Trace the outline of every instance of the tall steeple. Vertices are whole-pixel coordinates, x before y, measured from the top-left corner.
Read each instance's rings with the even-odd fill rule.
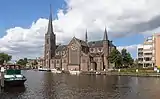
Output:
[[[85,41],[88,42],[88,40],[87,29],[86,30],[85,37]]]
[[[48,29],[47,34],[52,34],[53,33],[54,34],[53,30],[52,17],[52,7],[50,3],[50,13],[48,25]]]
[[[103,46],[104,60],[104,65],[103,69],[108,70],[109,66],[109,62],[108,58],[109,52],[109,44],[107,32],[106,27],[105,28],[103,40]]]
[[[50,69],[51,67],[51,60],[54,56],[55,57],[56,43],[56,36],[53,31],[52,19],[52,15],[51,4],[50,7],[50,13],[48,25],[48,29],[46,34],[45,35],[45,41],[44,56],[44,66],[47,66],[45,67]]]
[[[106,40],[107,42],[108,38],[106,27],[105,28],[103,40]]]

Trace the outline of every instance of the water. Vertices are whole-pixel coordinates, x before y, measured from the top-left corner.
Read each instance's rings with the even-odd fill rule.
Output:
[[[23,74],[27,77],[27,81],[25,83],[25,87],[20,87],[7,89],[5,90],[1,90],[0,95],[0,99],[160,99],[160,78],[148,77],[142,77],[116,76],[88,75],[83,75],[79,76],[63,74],[54,74],[46,72],[32,71],[23,71]]]

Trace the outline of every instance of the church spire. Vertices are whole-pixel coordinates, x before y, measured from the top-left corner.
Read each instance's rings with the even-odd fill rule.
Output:
[[[103,40],[108,40],[108,37],[106,27],[105,28]]]
[[[88,42],[88,40],[87,29],[86,30],[85,37],[85,41]]]
[[[49,18],[48,29],[47,34],[55,33],[53,31],[52,16],[52,8],[50,3],[50,14]]]

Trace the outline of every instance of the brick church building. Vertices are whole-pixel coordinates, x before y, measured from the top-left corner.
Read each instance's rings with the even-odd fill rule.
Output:
[[[82,71],[102,71],[107,70],[112,67],[110,63],[107,58],[112,49],[116,48],[116,46],[112,44],[112,41],[110,41],[109,42],[106,27],[104,30],[104,35],[102,39],[98,41],[88,41],[87,32],[85,34],[85,40],[81,40],[75,37],[73,37],[67,45],[56,45],[56,35],[53,30],[52,19],[52,12],[50,12],[50,15],[49,20],[47,33],[45,35],[44,57],[43,60],[43,67],[46,68],[62,70],[67,71],[71,70]]]

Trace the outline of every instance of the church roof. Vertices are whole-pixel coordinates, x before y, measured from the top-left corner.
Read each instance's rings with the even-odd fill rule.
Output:
[[[74,38],[83,46],[88,46],[87,42],[84,41],[77,38]]]
[[[103,41],[101,40],[99,41],[94,41],[88,42],[89,47],[103,47]]]
[[[89,47],[93,48],[96,47],[103,47],[103,40],[98,40],[100,41],[92,41],[88,42]],[[109,46],[116,46],[114,45],[113,45],[112,41],[107,40],[109,41]]]
[[[64,50],[67,48],[67,45],[58,45],[57,50],[56,48],[56,52]]]
[[[84,41],[77,38],[74,38],[83,46],[87,46],[91,48],[99,47],[103,47],[103,40],[95,41],[88,42],[88,45],[87,42]],[[66,50],[67,49],[67,45],[56,45],[56,52]],[[115,47],[115,45],[113,45],[112,41],[107,40],[109,41],[109,46],[111,46]]]

